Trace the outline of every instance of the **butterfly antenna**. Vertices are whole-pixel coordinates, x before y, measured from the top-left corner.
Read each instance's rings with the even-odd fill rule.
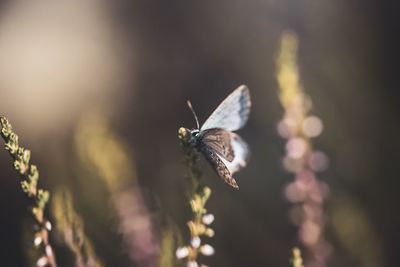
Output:
[[[187,102],[188,106],[192,112],[193,115],[196,121],[197,129],[200,129],[200,127],[198,119],[196,114],[194,110],[190,101],[188,100]]]

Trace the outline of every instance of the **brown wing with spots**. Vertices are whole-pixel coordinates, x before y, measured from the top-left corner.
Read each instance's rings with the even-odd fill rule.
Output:
[[[201,136],[201,140],[205,145],[209,147],[222,157],[227,160],[227,161],[232,162],[235,156],[235,155],[231,142],[231,133],[228,131],[218,128],[212,128],[214,129],[209,129],[202,132]]]
[[[199,150],[203,155],[219,176],[227,183],[231,186],[236,189],[239,189],[235,179],[232,176],[230,172],[226,166],[213,149],[204,144],[202,144],[199,148]]]

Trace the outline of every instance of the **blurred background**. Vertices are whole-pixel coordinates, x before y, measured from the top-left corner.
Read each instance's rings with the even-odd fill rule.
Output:
[[[329,188],[329,194],[323,205],[326,222],[323,238],[330,243],[328,266],[399,266],[400,217],[397,213],[399,179],[400,133],[398,96],[399,42],[398,6],[391,1],[265,0],[243,1],[165,1],[157,0],[139,1],[117,0],[23,1],[1,1],[0,8],[0,113],[9,119],[20,138],[20,143],[32,151],[32,161],[39,166],[41,185],[53,194],[47,211],[56,228],[52,237],[59,266],[75,266],[67,238],[59,234],[62,218],[55,212],[63,207],[56,204],[57,192],[66,191],[93,250],[104,266],[157,266],[158,257],[165,256],[165,266],[176,266],[173,259],[176,247],[188,241],[187,223],[191,216],[186,194],[187,184],[177,133],[179,127],[196,127],[185,100],[190,99],[202,123],[231,91],[243,83],[250,88],[253,104],[249,123],[239,133],[251,145],[252,157],[249,166],[236,175],[240,190],[233,190],[224,184],[205,163],[201,161],[206,183],[214,190],[206,208],[215,215],[215,237],[209,240],[217,252],[214,256],[201,259],[206,265],[219,267],[268,266],[289,266],[290,249],[296,245],[304,247],[288,214],[293,205],[284,194],[284,187],[294,179],[292,173],[286,171],[282,162],[286,152],[286,140],[279,135],[277,127],[286,112],[279,99],[277,58],[280,52],[282,34],[289,30],[298,37],[297,61],[301,85],[313,104],[310,114],[318,116],[323,123],[323,133],[313,140],[314,148],[324,152],[329,159],[329,168],[317,175]],[[20,188],[20,181],[5,150],[0,153],[0,258],[2,266],[34,266],[35,259],[28,252],[32,246],[32,221],[27,210],[27,202]]]

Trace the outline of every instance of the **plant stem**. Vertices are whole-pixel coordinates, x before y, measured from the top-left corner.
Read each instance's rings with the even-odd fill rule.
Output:
[[[49,198],[49,192],[38,188],[39,171],[36,166],[30,163],[30,158],[31,154],[29,150],[19,146],[18,140],[18,136],[12,131],[12,127],[8,120],[4,117],[0,115],[0,123],[1,129],[0,134],[5,142],[5,148],[14,160],[14,169],[19,172],[22,179],[21,186],[22,190],[29,199],[33,202],[33,206],[31,209],[31,213],[36,221],[36,225],[38,229],[35,234],[34,241],[34,245],[37,247],[41,247],[44,255],[37,260],[37,265],[40,267],[46,266],[57,267],[57,266],[53,249],[49,241],[49,233],[52,227],[50,222],[44,215],[44,211]]]

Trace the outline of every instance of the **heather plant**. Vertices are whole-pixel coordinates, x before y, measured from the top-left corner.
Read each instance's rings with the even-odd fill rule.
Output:
[[[127,147],[119,137],[114,132],[110,122],[105,116],[101,116],[97,113],[93,111],[88,113],[83,116],[77,128],[75,135],[75,145],[80,159],[85,167],[89,169],[99,178],[104,181],[110,194],[110,200],[112,209],[115,213],[118,234],[122,235],[123,250],[126,251],[130,259],[138,266],[157,266],[160,256],[159,237],[156,231],[155,219],[146,204],[144,195],[139,186],[133,157],[128,151]]]
[[[317,173],[326,170],[328,163],[328,158],[323,152],[314,150],[312,139],[320,135],[323,129],[323,125],[321,119],[311,114],[312,103],[310,97],[304,93],[300,80],[299,68],[297,64],[297,56],[298,38],[292,33],[287,32],[282,35],[279,53],[277,59],[277,78],[279,86],[279,97],[284,110],[284,115],[278,126],[278,131],[281,136],[286,139],[286,154],[283,160],[283,164],[286,170],[294,175],[294,180],[285,187],[285,194],[288,200],[294,204],[290,212],[290,216],[293,223],[298,226],[298,238],[301,244],[307,249],[306,266],[325,267],[332,250],[331,244],[325,239],[324,234],[326,223],[326,215],[324,211],[324,205],[329,189],[326,183],[317,179]]]
[[[52,213],[55,219],[56,231],[61,237],[63,241],[71,251],[75,258],[75,267],[102,267],[103,265],[96,255],[93,247],[84,230],[84,224],[82,219],[75,210],[71,193],[65,188],[61,188],[56,190],[53,197],[52,208]]]
[[[43,189],[38,186],[39,174],[37,166],[30,163],[31,155],[31,151],[19,145],[18,135],[14,132],[10,123],[4,116],[0,116],[1,132],[1,136],[5,142],[5,148],[10,154],[14,161],[13,165],[15,170],[20,174],[22,180],[21,183],[21,189],[31,202],[30,212],[35,220],[35,232],[33,242],[35,247],[37,247],[42,255],[37,261],[37,266],[40,267],[47,266],[56,267],[57,265],[53,249],[49,240],[49,233],[52,229],[52,225],[45,215],[45,210],[47,203],[49,200],[49,192]]]
[[[214,236],[214,230],[208,226],[214,221],[214,215],[207,212],[205,206],[211,194],[211,189],[204,185],[202,178],[202,171],[197,167],[198,155],[191,146],[189,142],[190,133],[183,128],[180,128],[178,134],[180,142],[184,155],[184,164],[187,169],[187,177],[191,184],[189,196],[190,205],[192,213],[192,218],[187,223],[190,233],[190,243],[184,246],[180,247],[176,250],[176,255],[178,259],[185,260],[187,267],[205,266],[199,263],[199,255],[210,256],[214,254],[214,248],[210,245],[203,242],[202,238],[210,238]]]

